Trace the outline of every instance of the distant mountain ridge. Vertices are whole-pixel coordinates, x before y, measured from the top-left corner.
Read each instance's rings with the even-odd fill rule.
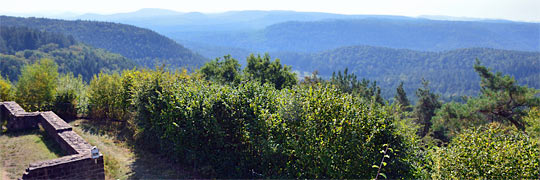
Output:
[[[431,20],[426,18],[449,18],[445,17],[414,18],[399,16],[344,15],[325,13],[307,13],[288,11],[240,11],[208,14],[200,13],[182,13],[157,9],[146,9],[136,12],[102,16],[100,20],[126,23],[149,28],[166,35],[210,59],[230,54],[242,63],[250,53],[262,53],[269,52],[272,58],[280,58],[282,63],[286,64],[304,75],[316,70],[328,78],[332,72],[347,68],[361,78],[376,80],[381,87],[386,98],[391,98],[398,83],[404,81],[407,92],[411,97],[419,86],[422,78],[432,81],[431,86],[435,92],[441,93],[445,99],[458,99],[462,95],[477,95],[479,79],[472,67],[477,57],[483,64],[498,71],[515,76],[518,82],[531,87],[540,88],[540,23],[530,23],[499,20],[473,20],[467,21]],[[153,66],[158,58],[167,51],[158,50],[158,55],[142,57],[137,62],[146,66]],[[117,23],[96,23],[98,30],[119,30],[114,28]],[[188,57],[177,64],[199,66],[203,61],[190,61]],[[143,47],[153,43],[137,40]],[[95,23],[90,21],[73,21],[87,26],[82,22]],[[133,44],[124,41],[115,45]],[[139,32],[126,28],[131,33]],[[161,42],[152,48],[160,47]],[[42,25],[51,30],[55,28]],[[86,35],[81,38],[92,38]],[[171,63],[165,60],[160,63]]]
[[[349,15],[313,12],[277,11],[234,11],[219,13],[179,12],[161,9],[142,9],[135,12],[106,15],[93,15],[89,14],[76,17],[82,19],[113,21],[130,24],[151,29],[163,34],[177,41],[209,58],[215,58],[217,54],[225,55],[227,49],[239,49],[251,52],[315,52],[347,46],[354,46],[361,45],[411,49],[423,51],[442,51],[463,48],[481,47],[525,51],[540,51],[540,23],[531,23],[494,19],[467,18],[443,16],[424,16],[414,17],[383,15]]]
[[[179,12],[163,9],[147,8],[133,12],[112,14],[108,15],[90,14],[86,14],[74,17],[71,19],[92,20],[97,20],[124,23],[152,29],[158,32],[165,34],[177,32],[207,31],[210,30],[219,32],[226,31],[236,31],[259,30],[273,24],[289,21],[313,21],[329,19],[348,19],[374,17],[402,19],[410,19],[410,17],[385,15],[347,15],[330,13],[314,12],[303,12],[276,10],[268,11],[257,10],[235,11],[231,11],[219,13]]]
[[[179,32],[168,35],[180,42],[185,42],[186,47],[198,50],[188,42],[197,42],[199,46],[203,46],[205,42],[208,47],[215,46],[237,48],[253,52],[316,52],[348,46],[362,45],[395,48],[402,48],[423,51],[441,51],[464,48],[473,48],[477,47],[540,52],[540,23],[494,22],[454,21],[438,21],[421,19],[403,20],[396,19],[364,18],[366,19],[332,20],[310,21],[309,22],[293,21],[271,25],[262,30],[242,32]],[[212,54],[201,53],[207,57]]]
[[[76,20],[78,21],[71,21],[54,19],[36,18],[23,18],[4,16],[0,16],[0,21],[3,26],[11,26],[28,27],[51,32],[55,32],[73,36],[78,41],[122,55],[135,61],[139,64],[152,67],[156,64],[165,63],[169,64],[175,67],[188,66],[198,66],[204,63],[205,58],[193,52],[172,40],[151,30],[137,27],[130,25],[108,22],[86,21]]]

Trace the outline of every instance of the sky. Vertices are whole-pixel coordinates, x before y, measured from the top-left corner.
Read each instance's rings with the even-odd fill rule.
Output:
[[[437,15],[474,18],[503,19],[518,21],[540,22],[540,0],[83,0],[0,0],[0,14],[7,15],[16,15],[27,14],[34,15],[72,13],[81,14],[88,13],[109,14],[135,11],[144,8],[157,8],[168,9],[183,12],[204,12],[208,13],[238,10],[290,10],[306,12],[325,12],[343,14],[365,14],[388,15],[398,15],[415,17],[421,15]]]

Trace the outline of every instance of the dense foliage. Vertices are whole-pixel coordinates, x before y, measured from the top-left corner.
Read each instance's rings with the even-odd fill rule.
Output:
[[[336,75],[335,71],[329,81],[329,83],[337,87],[340,91],[358,96],[368,99],[373,97],[376,102],[380,104],[385,104],[384,100],[381,95],[381,89],[377,85],[376,81],[370,83],[370,81],[366,79],[359,80],[357,76],[354,73],[350,74],[348,72],[348,68],[344,69],[343,76],[340,70]]]
[[[533,107],[529,112],[529,114],[523,119],[530,125],[526,127],[526,132],[533,138],[539,139],[540,137],[540,107]]]
[[[433,178],[452,179],[505,179],[509,178],[524,179],[536,179],[540,174],[540,148],[538,143],[524,133],[513,130],[506,129],[497,124],[489,124],[491,125],[470,129],[465,131],[452,140],[448,147],[439,149],[435,152],[437,155],[434,166],[435,173]]]
[[[58,85],[56,90],[56,94],[52,109],[53,109],[56,114],[65,119],[73,119],[79,117],[77,116],[87,112],[87,108],[88,102],[86,91],[86,85],[80,75],[76,77],[71,72],[66,74],[60,74],[58,80]]]
[[[396,94],[394,97],[394,101],[398,104],[399,104],[402,110],[405,111],[409,111],[411,110],[410,106],[410,102],[403,87],[403,83],[402,81],[396,89]]]
[[[203,76],[208,80],[224,83],[233,84],[237,84],[241,81],[256,81],[263,84],[268,83],[274,85],[274,87],[278,89],[289,88],[296,84],[297,82],[295,73],[291,72],[291,67],[281,64],[279,59],[271,61],[270,55],[266,54],[262,57],[259,55],[256,56],[252,54],[247,57],[248,64],[242,71],[241,66],[236,59],[232,58],[230,55],[224,56],[223,62],[218,58],[205,64],[200,70]]]
[[[527,112],[531,107],[540,106],[540,99],[537,95],[540,91],[524,86],[517,85],[515,79],[507,75],[503,76],[501,72],[495,74],[489,71],[489,69],[479,64],[478,60],[474,67],[481,77],[481,93],[480,100],[484,101],[480,107],[479,105],[479,111],[490,120],[498,120],[503,122],[510,123],[520,130],[525,131],[526,122],[521,118],[527,114]]]
[[[241,66],[236,59],[233,58],[229,55],[223,57],[223,60],[216,58],[216,59],[206,63],[200,68],[200,72],[205,76],[206,80],[210,80],[218,82],[227,83],[239,83],[242,78],[241,75]]]
[[[282,65],[279,59],[272,61],[268,53],[261,57],[260,55],[254,56],[252,53],[247,59],[247,65],[244,71],[246,74],[248,80],[257,81],[263,83],[270,83],[274,85],[276,89],[280,89],[287,88],[291,87],[297,83],[296,75],[291,72],[291,67],[286,65]]]
[[[4,78],[0,75],[0,101],[8,101],[13,99],[13,86],[9,80]]]
[[[417,123],[421,126],[420,130],[418,132],[419,136],[422,137],[426,136],[430,129],[432,125],[432,117],[435,116],[435,111],[441,107],[441,103],[438,99],[439,97],[430,90],[428,86],[429,82],[423,80],[424,88],[419,88],[416,92],[416,96],[418,97],[418,101],[414,108],[413,114],[416,119]]]
[[[146,75],[134,97],[136,112],[135,123],[137,127],[135,135],[141,144],[148,148],[170,155],[171,158],[200,167],[219,177],[237,177],[324,178],[374,178],[377,169],[370,167],[384,156],[379,153],[384,144],[391,144],[393,151],[384,172],[389,177],[410,177],[411,173],[409,142],[406,138],[398,134],[393,123],[396,118],[391,107],[382,106],[341,92],[329,86],[298,86],[291,89],[276,90],[271,86],[250,82],[235,86],[210,84],[204,81],[181,78],[166,72],[156,71]]]
[[[122,90],[122,82],[119,74],[117,73],[112,74],[100,73],[91,80],[89,84],[88,94],[89,110],[89,116],[94,119],[99,120],[110,120],[112,119],[117,120],[122,119],[123,113],[122,115],[121,103],[123,102],[121,94]]]
[[[466,104],[453,102],[441,105],[436,96],[426,84],[416,92],[419,100],[411,114],[402,108],[398,100],[392,105],[378,102],[376,93],[369,97],[359,93],[377,86],[357,80],[356,76],[345,71],[326,81],[317,77],[316,72],[303,83],[279,89],[272,83],[244,79],[239,83],[229,82],[219,73],[215,73],[207,80],[207,74],[200,71],[190,74],[185,70],[173,72],[160,68],[153,70],[125,70],[121,73],[95,75],[87,86],[80,76],[76,77],[72,74],[58,74],[53,60],[41,60],[31,65],[25,65],[14,89],[17,101],[26,108],[40,110],[53,110],[63,116],[70,117],[86,114],[94,121],[115,121],[122,124],[127,131],[126,136],[137,148],[143,148],[194,168],[206,177],[235,178],[373,178],[377,177],[396,178],[535,178],[540,171],[538,160],[540,155],[538,136],[540,122],[537,104],[526,104],[513,109],[517,112],[513,118],[524,121],[525,133],[504,116],[486,114],[480,109],[489,109],[493,112],[501,112],[495,104],[514,98],[515,102],[537,102],[536,90],[516,85],[512,78],[493,73],[478,64],[474,66],[482,78],[483,95],[468,98]],[[215,72],[233,71],[241,73],[234,59],[226,57],[225,61],[216,60],[204,66]],[[429,137],[445,143],[431,143]],[[491,121],[500,122],[486,126]],[[22,94],[33,94],[26,98]]]
[[[52,103],[55,97],[56,90],[58,78],[58,68],[54,61],[47,59],[43,59],[34,64],[25,66],[21,69],[21,74],[17,83],[17,89],[15,95],[16,101],[20,103],[23,108],[28,111],[34,111],[49,110]]]
[[[478,62],[474,67],[480,76],[482,89],[479,96],[468,98],[466,104],[452,102],[444,105],[437,113],[436,117],[433,118],[433,129],[437,138],[441,139],[446,141],[456,135],[462,130],[470,127],[474,127],[494,121],[515,126],[519,130],[524,131],[528,125],[526,120],[523,119],[532,108],[540,106],[540,97],[537,96],[540,92],[535,89],[517,85],[515,79],[506,75],[504,76],[500,73],[492,73],[486,67],[482,66]]]
[[[215,59],[189,75],[186,69],[174,71],[162,67],[155,70],[122,70],[134,67],[134,63],[120,55],[114,54],[79,43],[75,39],[131,57],[141,65],[152,66],[157,62],[178,66],[183,65],[199,66],[199,57],[171,41],[150,31],[120,24],[83,21],[66,21],[31,18],[14,18],[1,16],[2,25],[30,26],[39,30],[22,27],[0,27],[0,101],[15,100],[29,111],[53,110],[63,118],[70,119],[85,116],[95,121],[120,123],[128,132],[124,135],[138,148],[144,148],[173,160],[194,167],[205,177],[234,178],[442,178],[502,178],[536,178],[540,173],[540,120],[539,73],[539,53],[474,48],[443,52],[423,52],[367,47],[350,47],[314,54],[284,53],[285,61],[304,71],[319,70],[326,80],[316,71],[299,83],[290,66],[284,65],[280,59],[272,60],[268,54],[247,56],[245,69],[231,56]],[[474,76],[472,70],[474,58],[482,58],[488,66],[516,77],[504,76],[476,63],[473,68],[480,76]],[[416,90],[416,104],[411,106],[407,95]],[[440,102],[439,97],[458,101],[447,103]],[[390,97],[397,85],[393,103],[387,101]],[[515,25],[526,31],[530,24]],[[284,48],[302,48],[302,43]],[[311,25],[300,23],[300,29]],[[279,37],[271,46],[281,43]],[[469,97],[457,97],[460,95],[478,95]],[[286,37],[287,33],[272,35]],[[58,31],[74,36],[63,36]],[[422,77],[432,82],[430,88],[427,82]]]
[[[0,16],[0,20],[4,26],[11,26],[35,28],[39,30],[60,33],[72,36],[77,40],[83,43],[115,53],[120,54],[135,61],[141,65],[152,67],[156,64],[166,63],[175,67],[188,66],[200,66],[204,61],[203,57],[190,51],[172,40],[150,30],[129,25],[114,23],[90,21],[83,21],[79,20],[75,21],[58,20],[41,18],[23,18],[4,16]]]

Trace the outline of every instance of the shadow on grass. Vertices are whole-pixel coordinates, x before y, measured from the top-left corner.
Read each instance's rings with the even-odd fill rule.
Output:
[[[84,120],[77,124],[77,125],[85,132],[89,133],[93,135],[107,135],[111,137],[115,137],[116,140],[126,141],[129,142],[131,135],[128,126],[126,122],[118,121],[102,121],[88,120]]]
[[[2,136],[6,136],[12,138],[12,137],[16,137],[35,134],[40,134],[40,130],[38,129],[33,129],[31,130],[16,131],[12,131],[0,132],[1,137]]]
[[[60,157],[68,155],[53,138],[48,135],[45,131],[41,130],[40,131],[39,137],[50,151]]]
[[[128,166],[130,170],[128,174],[120,179],[126,178],[131,179],[200,179],[200,177],[193,168],[178,163],[172,162],[171,158],[153,153],[148,151],[137,148],[133,143],[132,136],[125,122],[104,122],[88,120],[84,120],[76,122],[76,126],[86,133],[99,136],[104,135],[115,138],[115,142],[127,144],[133,155],[131,161]],[[105,163],[112,167],[113,166],[118,166],[119,162],[114,158],[107,158]],[[111,169],[111,174],[115,171]]]
[[[135,161],[132,163],[131,168],[133,173],[129,175],[129,179],[199,179],[202,177],[192,169],[194,168],[177,163],[171,162],[170,158],[151,153],[144,150],[137,150],[135,153]]]
[[[40,139],[45,145],[49,151],[53,153],[59,157],[67,155],[61,148],[59,144],[42,129],[31,129],[29,130],[25,130],[17,131],[11,132],[13,131],[2,132],[1,131],[0,136],[6,136],[10,138],[18,137],[22,136],[31,135],[37,135]]]

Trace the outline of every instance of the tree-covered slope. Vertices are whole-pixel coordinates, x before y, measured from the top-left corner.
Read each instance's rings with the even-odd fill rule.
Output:
[[[347,68],[359,77],[378,81],[382,88],[384,95],[388,98],[392,96],[400,81],[404,81],[407,94],[412,96],[417,88],[421,87],[421,79],[430,80],[432,89],[436,92],[442,93],[445,97],[467,95],[476,95],[479,91],[479,78],[472,68],[477,57],[485,66],[515,77],[520,84],[540,89],[540,53],[536,52],[513,51],[484,48],[472,48],[438,52],[426,52],[410,50],[363,46],[352,46],[311,54],[283,53],[274,55],[282,60],[282,63],[292,66],[294,70],[309,72],[316,70],[323,76],[330,76],[333,72]]]
[[[264,31],[264,41],[266,46],[280,50],[311,52],[353,45],[365,45],[433,51],[461,48],[481,47],[516,50],[535,51],[540,51],[540,23],[492,22],[438,21],[421,19],[409,20],[403,20],[372,18],[353,20],[335,20],[308,22],[288,22],[269,26]]]
[[[201,56],[185,48],[181,45],[166,37],[147,29],[137,27],[123,24],[106,22],[86,21],[76,20],[78,21],[71,21],[40,18],[23,18],[4,16],[0,16],[0,21],[3,26],[23,26],[52,32],[56,32],[72,36],[77,40],[84,43],[98,48],[102,48],[112,52],[120,54],[137,62],[142,65],[152,66],[156,63],[160,63],[164,62],[176,67],[185,66],[199,66],[206,60]]]
[[[79,43],[70,36],[65,36],[61,34],[37,30],[24,27],[12,27],[0,26],[0,72],[3,77],[8,77],[12,80],[16,80],[23,65],[33,63],[43,58],[52,59],[58,64],[60,73],[73,72],[74,75],[81,75],[86,81],[90,80],[93,76],[101,71],[108,72],[131,68],[135,67],[135,63],[121,55],[112,53],[102,49],[98,49],[84,44]]]
[[[401,19],[378,17],[368,17],[366,18],[311,21],[296,21],[284,22],[271,25],[261,30],[243,31],[229,31],[225,32],[215,31],[199,31],[170,33],[167,35],[180,42],[185,42],[187,47],[199,52],[208,57],[212,57],[213,52],[221,52],[223,49],[215,48],[211,51],[206,50],[212,47],[227,47],[244,49],[251,52],[318,52],[348,46],[356,46],[361,45],[408,49],[424,51],[439,51],[478,47],[525,51],[540,51],[540,23],[530,23],[503,21],[446,21],[408,18],[410,19]],[[206,48],[199,47],[206,44]]]

